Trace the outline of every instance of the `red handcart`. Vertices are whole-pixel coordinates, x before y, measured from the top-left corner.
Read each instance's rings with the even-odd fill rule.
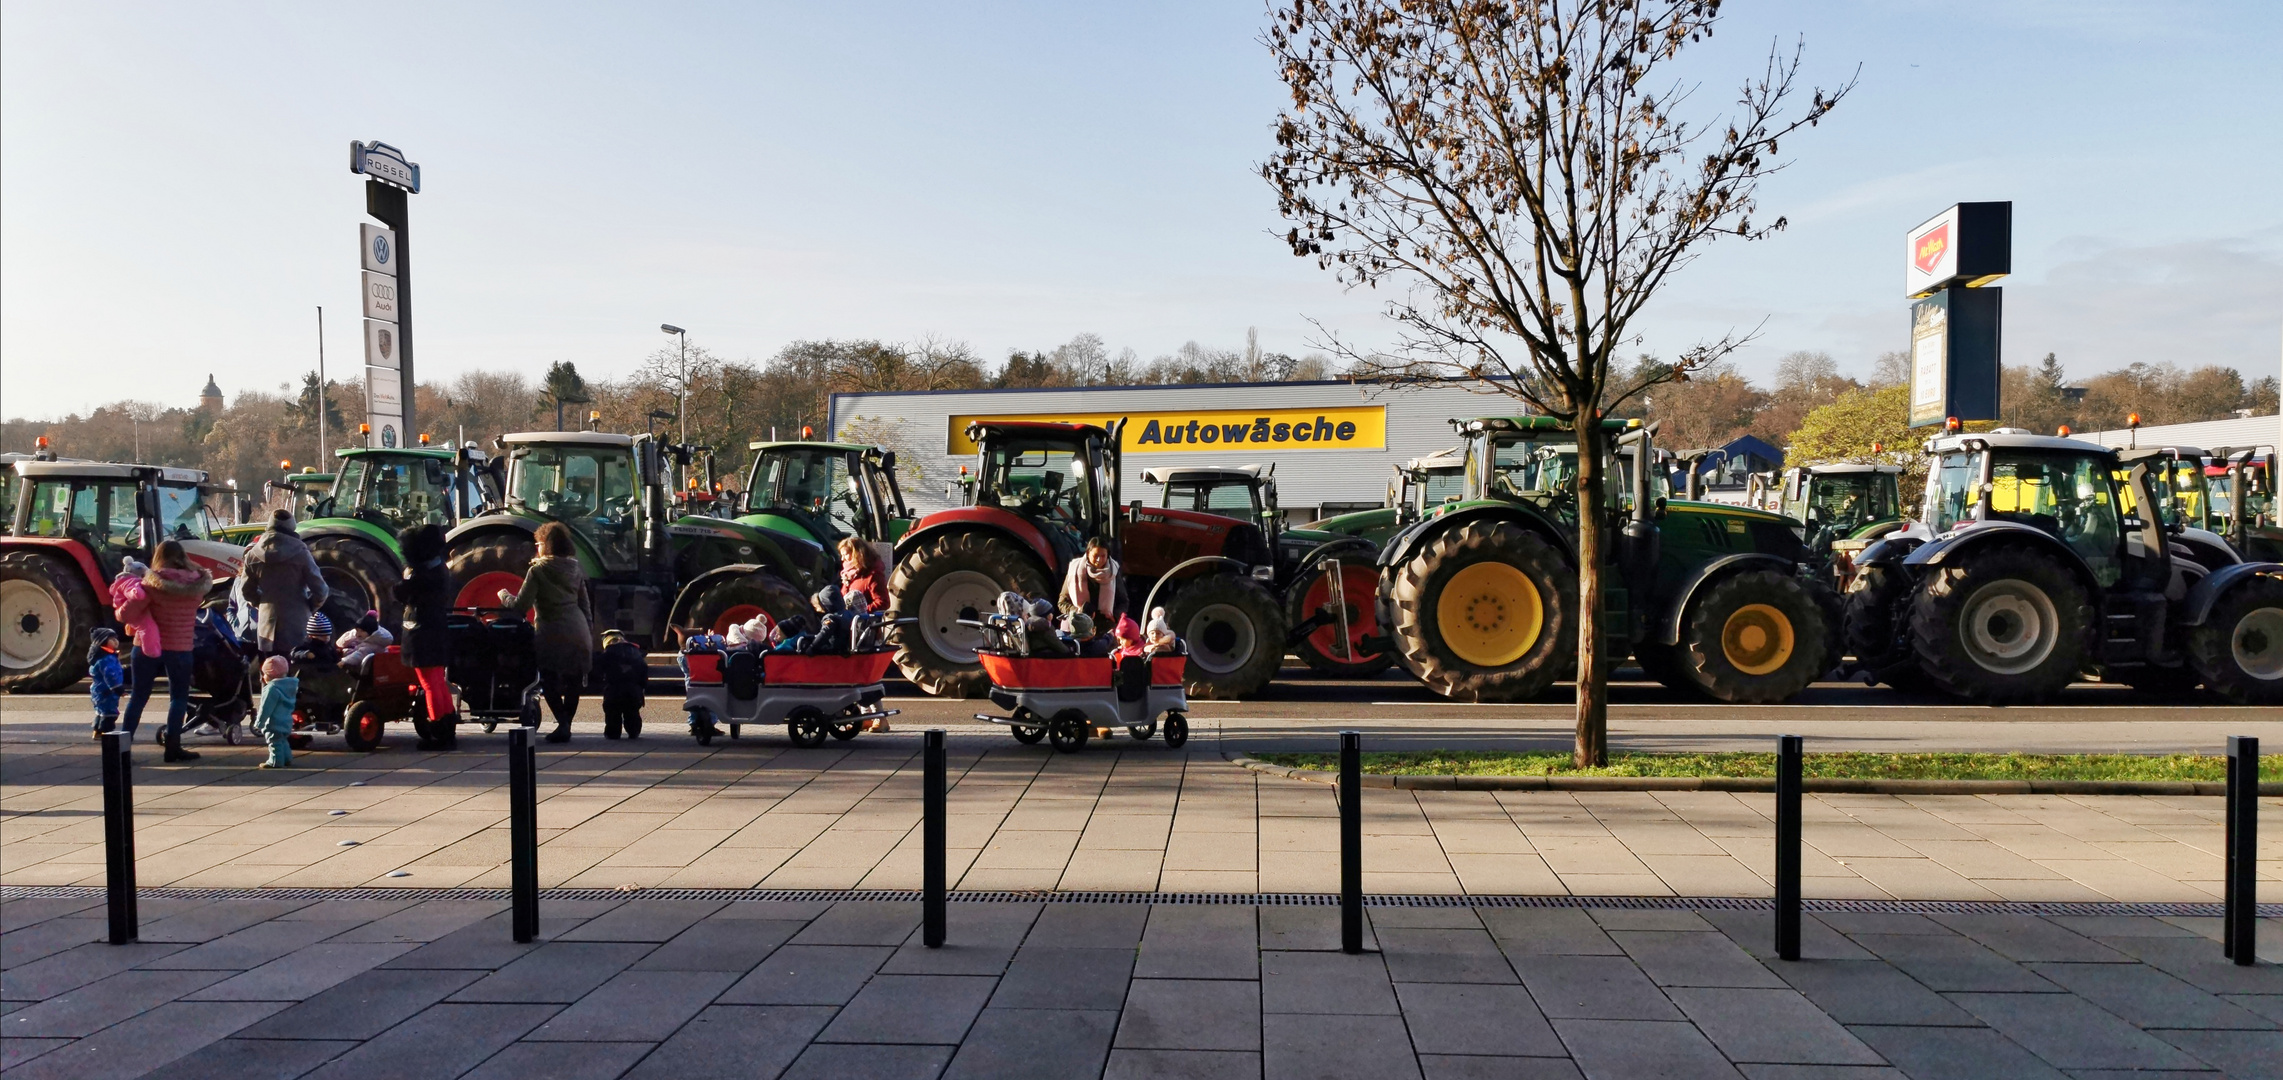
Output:
[[[1068,753],[1081,749],[1097,728],[1125,727],[1132,738],[1145,741],[1161,731],[1168,747],[1181,747],[1187,739],[1186,698],[1183,677],[1186,655],[1122,658],[1020,656],[985,650],[977,654],[991,682],[990,701],[1013,714],[1004,718],[977,713],[977,719],[1009,726],[1017,740],[1034,744],[1044,737],[1057,749]]]
[[[686,653],[682,658],[686,668],[685,706],[693,736],[704,746],[721,733],[717,723],[727,723],[734,739],[743,725],[784,723],[794,744],[806,748],[821,745],[827,735],[844,741],[900,712],[878,707],[885,694],[883,676],[893,660],[893,650],[869,650],[846,654],[757,653],[748,651]]]

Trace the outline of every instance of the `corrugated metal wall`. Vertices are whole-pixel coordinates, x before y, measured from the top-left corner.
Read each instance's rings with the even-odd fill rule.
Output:
[[[1172,452],[1135,452],[1129,435],[1123,490],[1124,499],[1156,503],[1160,491],[1140,480],[1141,470],[1157,466],[1274,464],[1281,504],[1299,520],[1311,519],[1324,504],[1378,504],[1384,496],[1394,465],[1456,444],[1448,419],[1523,413],[1520,401],[1470,382],[1398,387],[1315,382],[1194,386],[1119,387],[833,395],[829,410],[834,439],[890,446],[907,467],[901,481],[908,501],[920,509],[945,505],[944,487],[972,457],[948,454],[951,416],[1054,414],[1125,415],[1137,431],[1154,414],[1201,410],[1290,409],[1369,406],[1385,408],[1385,447],[1369,449],[1288,449],[1241,446]],[[915,482],[913,464],[923,476]]]
[[[2080,433],[2074,438],[2114,447],[2186,445],[2208,450],[2223,447],[2242,449],[2258,446],[2276,446],[2283,435],[2278,416],[2269,415],[2179,424],[2143,426],[2136,432],[2126,429]]]

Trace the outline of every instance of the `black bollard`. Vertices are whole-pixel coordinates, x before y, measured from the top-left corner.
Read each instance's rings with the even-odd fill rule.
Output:
[[[2238,965],[2249,966],[2256,962],[2257,846],[2259,746],[2257,737],[2230,736],[2227,745],[2225,812],[2225,870],[2223,924],[2223,955]]]
[[[139,938],[130,747],[131,735],[123,730],[105,731],[101,740],[109,934],[108,942],[121,945]]]
[[[514,942],[521,943],[533,942],[539,931],[539,901],[536,812],[536,757],[531,728],[518,725],[508,730],[511,867],[511,917]]]
[[[1362,842],[1360,795],[1360,732],[1344,730],[1341,734],[1340,771],[1338,787],[1341,853],[1341,931],[1342,951],[1348,954],[1363,953]]]
[[[946,886],[947,868],[946,845],[946,764],[945,733],[942,728],[925,731],[923,786],[923,942],[928,949],[942,947],[946,936]]]
[[[1776,762],[1775,849],[1775,947],[1780,959],[1791,961],[1799,960],[1801,931],[1801,855],[1803,771],[1803,738],[1795,735],[1780,736]]]

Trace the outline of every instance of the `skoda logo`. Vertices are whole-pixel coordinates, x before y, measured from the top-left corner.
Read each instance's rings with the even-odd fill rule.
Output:
[[[373,242],[373,251],[374,259],[377,264],[386,265],[390,259],[390,247],[388,239],[385,235],[375,235]]]
[[[394,448],[397,444],[396,432],[393,425],[383,425],[381,441],[384,448]]]

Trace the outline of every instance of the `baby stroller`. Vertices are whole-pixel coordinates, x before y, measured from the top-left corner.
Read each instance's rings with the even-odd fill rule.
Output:
[[[728,722],[732,739],[743,725],[785,723],[792,743],[805,749],[820,746],[828,735],[843,741],[901,711],[877,708],[886,693],[882,679],[894,656],[893,650],[877,649],[845,654],[810,654],[701,649],[683,654],[686,676],[685,705],[692,735],[704,746],[720,733],[717,721]]]
[[[191,709],[184,722],[183,735],[200,734],[216,735],[232,746],[240,741],[243,723],[251,713],[251,646],[233,626],[227,605],[215,602],[200,609],[194,624],[193,667]]]
[[[461,696],[460,715],[482,721],[487,732],[493,731],[501,720],[511,719],[524,726],[535,727],[540,723],[540,686],[533,627],[520,612],[503,608],[455,609],[446,622],[453,647],[448,677]],[[427,721],[418,719],[416,729]]]

